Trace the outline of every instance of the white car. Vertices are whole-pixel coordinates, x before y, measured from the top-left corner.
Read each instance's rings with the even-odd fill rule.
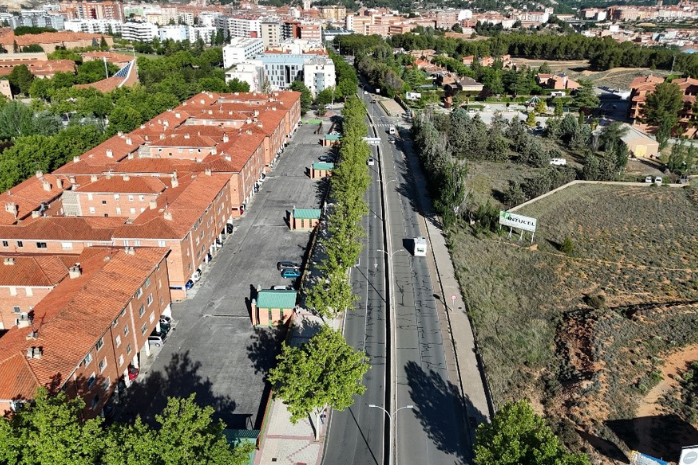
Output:
[[[659,177],[659,176],[655,178],[654,183],[658,185],[662,185],[663,179],[662,181],[662,177]]]
[[[368,158],[367,162],[368,166],[374,166],[375,162],[375,160],[371,157],[369,158]]]
[[[646,176],[645,181],[645,183],[652,183],[653,181],[653,180],[652,176]]]
[[[550,165],[561,166],[567,165],[567,160],[563,158],[552,158],[550,161]]]

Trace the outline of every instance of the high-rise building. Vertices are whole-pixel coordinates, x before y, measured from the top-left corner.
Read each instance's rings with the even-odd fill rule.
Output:
[[[253,58],[260,54],[264,51],[264,47],[262,39],[258,38],[251,38],[233,37],[230,44],[223,47],[223,65],[225,69],[249,59]]]
[[[271,47],[278,46],[282,38],[282,34],[281,25],[278,20],[270,19],[266,19],[261,21],[260,25],[261,27],[261,38],[263,42],[264,47]]]

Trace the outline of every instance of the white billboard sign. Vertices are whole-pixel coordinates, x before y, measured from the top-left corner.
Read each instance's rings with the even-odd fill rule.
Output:
[[[508,226],[511,227],[531,232],[536,232],[537,220],[534,218],[525,216],[507,212],[505,211],[500,211],[499,220],[500,225]]]

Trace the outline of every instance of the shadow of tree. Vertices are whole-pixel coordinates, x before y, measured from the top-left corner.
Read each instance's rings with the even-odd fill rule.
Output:
[[[577,431],[577,432],[581,438],[587,442],[599,453],[614,461],[616,463],[621,463],[628,464],[629,462],[628,458],[618,446],[612,442],[583,431]]]
[[[698,431],[691,424],[674,414],[609,421],[604,423],[626,444],[628,448],[660,459],[678,462],[682,446],[698,444]]]
[[[469,463],[473,456],[472,452],[474,435],[474,430],[478,424],[485,421],[484,415],[461,395],[458,388],[433,370],[425,371],[416,362],[408,362],[405,368],[411,398],[414,404],[414,412],[429,437],[434,443],[438,449],[454,456],[457,463]],[[470,432],[465,423],[466,417],[472,430]]]
[[[163,372],[157,370],[151,373],[142,381],[136,381],[128,389],[123,399],[123,408],[118,419],[123,422],[133,422],[138,415],[146,423],[152,426],[156,426],[155,415],[163,410],[167,403],[167,397],[187,397],[192,393],[196,393],[196,402],[200,405],[213,407],[215,411],[213,417],[217,420],[222,420],[229,429],[246,429],[253,426],[250,423],[250,415],[237,415],[233,413],[236,407],[235,401],[228,395],[223,396],[214,394],[212,388],[212,383],[208,378],[204,379],[198,372],[201,367],[201,363],[192,361],[188,351],[174,354],[166,367]]]
[[[262,373],[266,376],[271,368],[275,366],[276,362],[276,355],[281,351],[281,343],[285,337],[287,331],[285,325],[271,328],[256,328],[250,337],[251,341],[247,348],[248,357],[252,363],[255,370],[255,374]]]

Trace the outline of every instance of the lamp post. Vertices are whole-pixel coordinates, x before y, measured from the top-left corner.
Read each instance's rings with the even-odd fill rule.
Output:
[[[390,252],[380,249],[376,249],[377,252],[381,252],[389,256],[391,260],[394,254],[402,251],[407,252],[407,250],[403,248]]]
[[[390,413],[384,408],[380,406],[373,404],[369,404],[369,408],[377,408],[381,410],[388,416],[391,428],[390,431],[392,432],[396,430],[396,425],[393,424],[393,416],[397,414],[398,411],[405,409],[413,409],[415,405],[408,405],[401,407]],[[396,438],[390,437],[389,452],[389,465],[397,465],[397,461],[394,452],[394,447],[393,443]]]

